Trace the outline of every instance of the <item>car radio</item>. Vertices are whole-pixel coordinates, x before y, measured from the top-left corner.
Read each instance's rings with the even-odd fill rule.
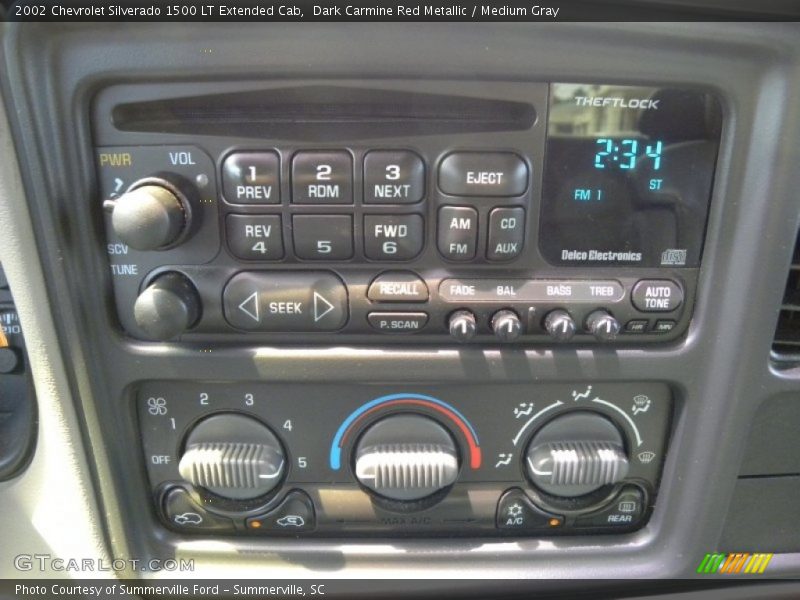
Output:
[[[94,132],[99,179],[98,206],[104,207],[113,292],[120,325],[133,338],[195,342],[413,343],[474,342],[657,342],[675,339],[686,331],[692,314],[722,122],[719,100],[707,91],[652,85],[369,81],[320,82],[121,84],[102,89],[94,102]]]

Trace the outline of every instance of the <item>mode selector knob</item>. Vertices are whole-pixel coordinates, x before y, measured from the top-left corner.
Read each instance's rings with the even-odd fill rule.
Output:
[[[557,341],[568,341],[576,334],[576,325],[572,317],[567,311],[560,309],[556,309],[547,314],[543,324],[545,329],[551,338]]]
[[[148,178],[138,182],[119,198],[108,200],[104,203],[104,208],[111,213],[111,224],[114,231],[121,241],[137,250],[160,250],[173,246],[182,238],[188,227],[190,214],[190,205],[184,194],[175,186],[161,178]]]
[[[603,310],[598,310],[589,314],[586,320],[586,327],[588,331],[594,335],[594,337],[600,341],[610,341],[615,339],[619,333],[621,328],[619,321],[609,313]]]
[[[450,433],[433,419],[420,415],[401,414],[387,417],[370,426],[360,438],[355,450],[355,474],[360,483],[380,496],[394,500],[405,501],[419,500],[450,486],[456,480],[459,469],[459,462],[457,446]]]
[[[186,441],[184,453],[179,461],[179,473],[187,481],[225,498],[240,500],[252,499],[266,494],[274,489],[280,482],[285,469],[285,455],[281,444],[271,430],[252,417],[235,414],[218,414],[201,421],[190,433]]]
[[[577,412],[555,418],[536,433],[529,444],[525,460],[527,472],[533,483],[542,491],[559,497],[575,497],[585,495],[602,487],[623,480],[627,474],[629,465],[622,436],[614,423],[595,412]]]
[[[176,337],[194,325],[200,317],[201,303],[197,290],[187,277],[177,272],[167,272],[156,277],[140,294],[134,304],[134,318],[137,324],[150,339],[165,341]]]

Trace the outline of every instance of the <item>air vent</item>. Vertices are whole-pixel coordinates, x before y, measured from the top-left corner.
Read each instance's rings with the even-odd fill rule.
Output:
[[[787,280],[783,299],[778,323],[773,344],[773,351],[782,358],[800,359],[800,236],[796,242],[789,274]]]

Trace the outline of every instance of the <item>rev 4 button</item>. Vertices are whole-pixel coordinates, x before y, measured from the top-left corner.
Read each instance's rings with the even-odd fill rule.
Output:
[[[263,271],[258,272],[241,272],[234,276],[225,287],[223,297],[225,318],[232,326],[249,331],[276,332],[300,332],[333,331],[340,329],[348,319],[348,300],[346,286],[331,272],[271,272]]]

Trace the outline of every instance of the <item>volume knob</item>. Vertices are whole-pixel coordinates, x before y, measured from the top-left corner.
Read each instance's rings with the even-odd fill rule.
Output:
[[[121,241],[137,250],[161,250],[174,245],[181,237],[188,225],[189,213],[188,201],[174,187],[164,180],[157,178],[149,178],[141,182],[117,199],[105,201],[104,207],[111,212],[111,224],[114,231]]]
[[[355,477],[365,486],[380,496],[394,500],[411,501],[427,497],[453,484],[458,475],[459,463],[456,444],[447,430],[432,419],[419,415],[394,415],[375,423],[361,437],[355,451]]]

